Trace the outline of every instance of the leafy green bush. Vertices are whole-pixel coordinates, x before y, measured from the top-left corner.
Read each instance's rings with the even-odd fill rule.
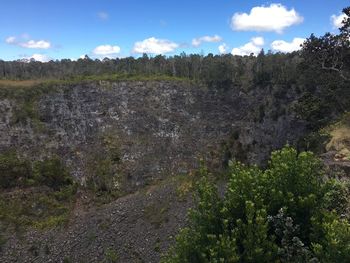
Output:
[[[239,163],[231,162],[229,180],[224,198],[220,198],[215,184],[210,181],[210,177],[206,176],[198,184],[196,209],[190,211],[189,218],[190,225],[182,230],[178,236],[176,244],[162,261],[166,263],[183,262],[316,262],[349,262],[350,240],[349,222],[345,219],[339,219],[340,215],[330,204],[330,200],[338,205],[347,201],[338,193],[343,191],[338,182],[325,179],[324,172],[320,162],[311,152],[303,152],[299,154],[292,148],[287,146],[281,150],[272,153],[269,168],[264,171],[256,167],[247,167]]]
[[[19,159],[14,151],[10,151],[0,155],[0,188],[4,189],[14,187],[25,183],[26,180],[31,177],[31,170],[30,163],[24,160]]]
[[[64,186],[73,184],[73,180],[66,169],[61,160],[56,157],[53,158],[44,160],[44,161],[35,162],[33,170],[34,176],[35,181],[42,185],[45,185],[57,190]]]
[[[16,187],[37,186],[47,186],[55,190],[58,190],[65,186],[72,185],[74,184],[72,178],[60,159],[56,157],[34,162],[34,163],[22,158],[18,157],[15,151],[10,151],[0,155],[0,189],[7,189]]]

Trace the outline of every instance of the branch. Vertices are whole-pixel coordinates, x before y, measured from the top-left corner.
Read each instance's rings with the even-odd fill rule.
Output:
[[[330,70],[333,71],[338,72],[339,76],[344,80],[346,81],[350,81],[350,78],[346,77],[341,69],[337,68],[334,66],[331,67],[325,66],[325,61],[322,61],[321,66],[322,64],[322,69],[326,70]]]

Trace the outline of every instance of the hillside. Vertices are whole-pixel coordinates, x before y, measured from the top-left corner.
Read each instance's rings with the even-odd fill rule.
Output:
[[[213,171],[222,171],[228,158],[236,158],[246,162],[264,165],[270,151],[283,146],[285,142],[296,143],[307,131],[305,122],[297,119],[291,108],[298,98],[293,89],[288,89],[285,96],[278,98],[272,97],[273,88],[255,89],[249,92],[236,89],[226,90],[209,89],[206,85],[182,81],[94,81],[86,83],[41,85],[30,87],[1,87],[0,109],[2,116],[0,127],[0,152],[15,152],[19,159],[34,163],[38,161],[44,162],[53,157],[58,158],[78,185],[78,193],[69,207],[69,212],[65,227],[47,231],[33,230],[20,239],[11,238],[3,247],[5,261],[15,261],[22,257],[28,258],[37,257],[42,263],[48,258],[79,257],[84,253],[83,246],[78,254],[76,245],[67,250],[66,242],[76,242],[80,232],[79,243],[91,242],[91,256],[102,259],[107,244],[118,244],[116,235],[108,234],[116,228],[126,233],[136,227],[135,235],[123,234],[128,236],[132,249],[137,250],[144,246],[146,251],[138,253],[149,262],[167,247],[168,239],[163,240],[163,231],[169,231],[166,236],[175,234],[179,226],[183,225],[187,205],[176,194],[178,176],[194,172],[198,167],[200,158],[206,160]],[[18,187],[5,194],[29,198],[36,195],[36,191],[46,191],[39,185],[21,184],[25,191],[20,194]],[[142,245],[133,243],[151,231],[154,238]],[[56,243],[49,245],[50,255],[43,254],[43,245],[55,236]],[[100,202],[108,200],[116,200],[97,209],[91,202]],[[86,230],[91,224],[91,231],[101,231],[91,241]],[[33,219],[32,225],[38,222],[45,225],[45,219]],[[160,242],[162,249],[154,251],[155,241]],[[106,221],[110,222],[102,229],[94,227]],[[138,222],[138,218],[143,220],[138,227],[128,222]],[[38,213],[39,208],[30,203],[34,207],[30,213]],[[125,210],[122,217],[112,211]],[[275,116],[282,106],[284,115]],[[154,229],[153,218],[160,221]],[[148,194],[147,185],[155,185],[152,189]],[[157,188],[162,181],[170,183]],[[163,208],[166,215],[157,215]],[[39,252],[30,252],[33,245]],[[168,222],[165,218],[174,218]],[[118,254],[123,255],[118,247]]]

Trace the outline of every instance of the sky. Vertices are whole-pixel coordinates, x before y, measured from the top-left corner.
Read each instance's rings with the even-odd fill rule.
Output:
[[[170,56],[181,53],[216,54],[231,53],[235,55],[246,55],[259,53],[261,49],[277,52],[289,52],[299,49],[302,42],[313,33],[320,36],[327,32],[336,33],[343,17],[341,10],[350,4],[348,0],[247,1],[239,0],[139,0],[0,0],[0,60],[14,60],[26,58],[33,58],[39,61],[46,61],[66,58],[74,60],[85,55],[95,59],[133,56],[137,57],[145,53],[154,56],[160,54]]]

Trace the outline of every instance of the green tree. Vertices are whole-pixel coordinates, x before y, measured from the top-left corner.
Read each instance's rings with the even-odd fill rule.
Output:
[[[342,27],[339,28],[340,33],[338,34],[326,33],[325,35],[318,37],[312,34],[305,42],[303,46],[303,52],[304,56],[308,62],[316,65],[323,70],[336,72],[342,79],[349,81],[350,79],[350,7],[348,7],[343,9],[343,12],[346,16],[342,24]]]
[[[189,213],[189,227],[183,229],[178,236],[176,244],[162,261],[167,263],[182,262],[278,262],[307,262],[327,259],[332,260],[324,262],[347,262],[350,235],[348,222],[344,219],[340,220],[336,210],[332,210],[326,200],[336,199],[337,203],[347,201],[333,192],[340,187],[331,187],[335,180],[326,180],[320,161],[310,152],[297,153],[293,148],[287,146],[280,150],[272,153],[268,169],[262,170],[256,167],[248,167],[233,161],[230,166],[229,179],[224,197],[220,199],[217,189],[209,176],[205,176],[198,185],[197,195],[197,207]]]

